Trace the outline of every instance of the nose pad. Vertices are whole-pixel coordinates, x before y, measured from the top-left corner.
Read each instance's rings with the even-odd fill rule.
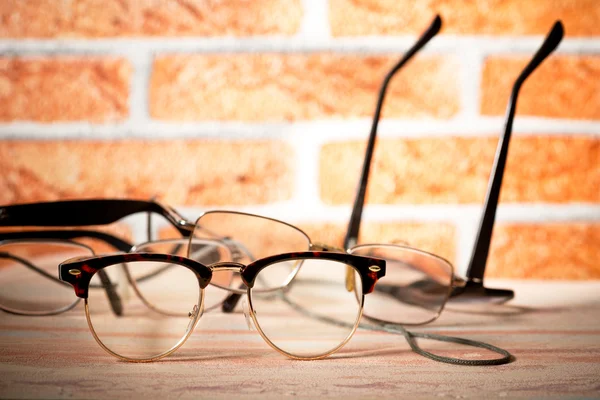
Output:
[[[250,316],[250,312],[249,307],[247,300],[247,296],[244,296],[242,303],[243,312],[245,317],[248,328],[250,331],[254,331],[254,325],[252,320]]]
[[[200,312],[200,316],[202,314],[202,310],[199,310],[198,306],[196,305],[195,304],[193,308],[188,314],[190,320],[186,329],[186,332],[190,331],[193,327],[194,323],[197,319],[197,316]]]

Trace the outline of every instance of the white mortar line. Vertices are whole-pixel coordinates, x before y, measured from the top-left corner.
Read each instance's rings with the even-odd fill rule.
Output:
[[[235,139],[257,140],[294,138],[298,136],[321,143],[336,141],[366,140],[371,124],[370,118],[355,118],[290,122],[265,122],[257,123],[235,122],[194,122],[170,123],[150,120],[144,123],[147,113],[147,106],[142,96],[145,89],[138,87],[147,78],[143,76],[135,79],[133,84],[135,93],[132,94],[133,116],[124,123],[98,125],[86,123],[60,123],[46,124],[30,122],[17,122],[0,124],[0,139],[93,139],[98,140],[132,138],[157,139],[190,138]],[[379,126],[378,138],[411,138],[465,136],[486,136],[497,137],[503,129],[504,117],[479,117],[465,118],[460,116],[446,121],[430,119],[414,120],[388,119],[382,120]],[[516,117],[514,127],[515,135],[535,134],[540,135],[600,135],[600,121],[571,120],[533,117]]]
[[[402,222],[444,222],[458,225],[463,224],[473,225],[478,223],[482,213],[482,205],[459,205],[444,204],[440,205],[366,205],[363,217],[363,221],[387,223]],[[587,222],[600,223],[600,205],[581,203],[563,205],[547,204],[531,204],[522,203],[516,204],[499,205],[496,218],[496,223],[525,223],[530,224],[560,222]],[[174,206],[185,215],[199,215],[200,212],[211,209],[236,210],[264,215],[272,216],[295,222],[302,221],[342,223],[348,223],[351,205],[337,206],[329,206],[323,205],[306,209],[298,209],[297,201],[291,201],[274,204],[242,206],[193,207],[189,206]]]
[[[299,216],[306,212],[305,210],[314,209],[320,207],[319,181],[319,158],[320,148],[319,143],[306,139],[306,137],[299,135],[293,135],[288,142],[294,148],[296,160],[295,165],[294,194],[292,200],[292,207],[296,208]]]
[[[378,36],[339,38],[329,38],[317,33],[325,27],[319,27],[319,19],[309,15],[306,24],[316,20],[315,34],[306,31],[307,27],[296,36],[269,36],[246,38],[230,37],[208,38],[204,37],[164,38],[73,39],[42,40],[32,39],[8,39],[0,40],[0,54],[6,56],[48,54],[106,54],[128,56],[134,51],[177,53],[238,53],[271,52],[283,53],[298,52],[321,52],[325,51],[357,53],[395,53],[407,50],[415,41],[418,36]],[[507,53],[521,53],[532,55],[544,41],[542,36],[493,37],[441,35],[432,40],[422,52],[427,53],[455,53],[466,46],[484,54]],[[574,54],[586,53],[595,54],[600,53],[600,41],[594,38],[565,38],[561,44],[557,53]],[[317,0],[305,0],[310,3]]]
[[[328,2],[321,0],[302,0],[304,14],[301,28],[298,36],[309,40],[317,41],[331,38],[331,31],[329,23],[329,15]]]
[[[466,47],[459,52],[460,72],[460,83],[459,90],[461,102],[462,112],[460,116],[470,121],[479,116],[480,94],[480,88],[483,63],[483,55],[480,53]]]
[[[124,124],[130,127],[130,130],[135,130],[136,127],[142,124],[146,124],[149,119],[148,100],[149,102],[149,87],[152,64],[152,55],[147,52],[141,52],[137,51],[129,57],[133,70],[130,88],[130,105],[129,120]]]

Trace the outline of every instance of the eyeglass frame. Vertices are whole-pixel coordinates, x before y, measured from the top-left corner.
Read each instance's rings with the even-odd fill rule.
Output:
[[[92,324],[88,304],[88,292],[91,279],[97,273],[107,267],[122,264],[139,261],[153,261],[174,263],[189,269],[196,275],[200,287],[203,291],[211,280],[214,272],[232,269],[238,271],[247,289],[251,316],[259,333],[270,346],[282,354],[294,359],[313,360],[324,358],[334,353],[348,342],[358,327],[364,305],[364,295],[372,292],[378,280],[385,276],[386,266],[386,260],[342,253],[311,251],[279,254],[263,258],[246,265],[234,262],[218,262],[208,266],[185,257],[159,253],[129,253],[68,260],[59,265],[59,279],[72,285],[78,298],[84,299],[86,319],[95,339],[102,348],[110,354],[125,361],[142,362],[155,361],[171,354],[184,344],[191,334],[198,322],[202,314],[203,304],[198,305],[200,311],[184,336],[174,347],[156,356],[144,359],[134,359],[122,356],[107,348],[97,335]],[[350,333],[343,342],[328,352],[315,356],[305,357],[292,354],[276,346],[268,337],[257,322],[251,299],[251,291],[254,286],[257,275],[264,269],[273,264],[284,261],[302,260],[317,259],[341,262],[354,269],[361,276],[363,298],[360,303],[360,308],[355,325]],[[205,300],[202,294],[201,304]]]
[[[540,47],[515,81],[508,102],[505,120],[505,129],[498,142],[496,153],[491,172],[484,204],[484,209],[466,273],[466,285],[458,286],[449,296],[454,299],[459,296],[462,301],[489,301],[501,303],[511,300],[514,296],[514,290],[488,288],[484,286],[484,276],[488,258],[500,191],[506,163],[518,96],[524,82],[559,45],[564,35],[564,28],[562,23],[559,19],[554,24]],[[389,71],[384,78],[380,88],[366,149],[361,173],[343,246],[348,249],[352,247],[357,243],[374,149],[378,126],[385,98],[390,81],[399,70],[431,39],[440,31],[441,21],[438,15],[429,28],[393,67]]]

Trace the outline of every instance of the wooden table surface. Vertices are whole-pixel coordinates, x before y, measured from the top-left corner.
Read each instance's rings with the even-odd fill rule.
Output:
[[[242,314],[206,314],[187,343],[177,352],[162,361],[140,364],[121,362],[107,354],[96,344],[88,329],[82,306],[62,315],[51,317],[21,317],[0,313],[0,398],[266,398],[314,398],[318,397],[371,398],[424,397],[469,398],[559,397],[563,398],[600,397],[600,282],[543,282],[495,281],[495,286],[515,288],[516,298],[507,305],[469,313],[446,310],[441,318],[430,326],[417,329],[485,341],[509,350],[517,359],[509,365],[485,367],[456,366],[435,362],[412,353],[404,338],[386,333],[358,331],[346,347],[330,358],[316,361],[297,361],[288,359],[271,349],[256,332],[249,331]],[[449,343],[422,341],[422,347],[446,355],[469,357],[481,356],[482,351]]]

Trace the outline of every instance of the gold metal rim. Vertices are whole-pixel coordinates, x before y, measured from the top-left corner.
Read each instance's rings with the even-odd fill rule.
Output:
[[[335,353],[348,343],[358,328],[362,316],[364,304],[364,294],[362,294],[358,316],[352,329],[345,339],[338,346],[327,352],[313,356],[299,356],[288,352],[280,348],[271,341],[266,335],[260,326],[256,318],[252,302],[251,289],[248,288],[247,294],[251,317],[257,330],[265,342],[271,347],[283,355],[293,359],[306,361],[322,359],[327,357]]]
[[[432,253],[408,246],[393,244],[362,244],[353,247],[348,250],[348,254],[353,254],[353,250],[364,248],[374,247],[393,248],[397,248],[423,254],[437,259],[447,264],[450,269],[450,283],[444,300],[440,308],[432,318],[424,322],[414,323],[396,323],[372,317],[365,315],[366,318],[370,320],[382,323],[393,324],[405,326],[419,326],[428,324],[438,319],[445,308],[454,287],[454,265],[444,258]],[[385,276],[380,279],[385,280]]]
[[[109,354],[123,361],[138,363],[150,362],[159,360],[173,353],[183,345],[191,335],[198,323],[203,312],[204,306],[204,289],[200,288],[199,305],[199,309],[192,324],[189,324],[185,335],[172,347],[168,350],[155,356],[147,358],[132,358],[124,356],[114,352],[105,345],[98,336],[91,321],[88,303],[88,299],[86,298],[84,303],[85,307],[85,312],[88,326],[96,342]]]

